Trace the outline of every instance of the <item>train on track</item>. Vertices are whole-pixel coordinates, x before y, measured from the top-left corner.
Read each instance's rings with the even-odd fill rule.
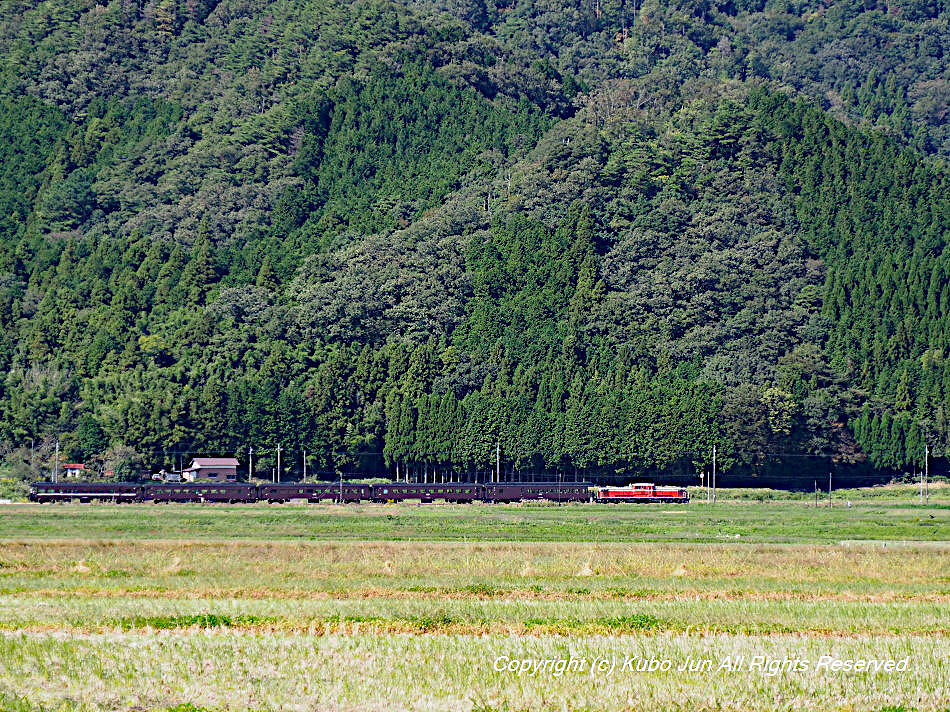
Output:
[[[685,488],[639,484],[624,488],[595,488],[588,482],[450,483],[434,484],[402,483],[366,484],[339,482],[243,483],[237,482],[174,483],[170,482],[75,482],[33,482],[30,487],[29,500],[35,502],[138,502],[169,503],[180,502],[235,503],[307,501],[313,503],[325,501],[340,503],[418,501],[422,503],[444,502],[451,503],[509,503],[529,501],[572,502],[687,502],[689,498]]]
[[[637,483],[622,487],[602,487],[597,490],[596,501],[612,503],[685,503],[689,501],[689,496],[686,488],[671,486],[658,486],[651,483]]]

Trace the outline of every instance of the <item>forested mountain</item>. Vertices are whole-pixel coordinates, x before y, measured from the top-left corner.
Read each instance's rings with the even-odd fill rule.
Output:
[[[246,0],[7,0],[0,20],[0,435],[9,468],[45,464],[57,437],[68,459],[108,463],[122,476],[140,467],[174,464],[179,453],[244,453],[253,445],[263,472],[281,442],[288,453],[308,451],[313,472],[475,471],[493,466],[498,443],[508,471],[681,478],[708,467],[715,443],[721,470],[739,477],[768,475],[795,487],[833,466],[892,474],[921,466],[926,443],[941,457],[950,443],[950,173],[950,10],[944,0],[565,2]]]

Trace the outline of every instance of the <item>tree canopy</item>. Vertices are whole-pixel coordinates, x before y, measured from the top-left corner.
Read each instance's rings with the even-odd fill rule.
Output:
[[[715,443],[721,471],[800,485],[801,460],[892,474],[921,466],[925,444],[941,457],[950,443],[950,192],[948,184],[948,8],[942,2],[656,2],[309,1],[114,0],[100,4],[66,0],[58,3],[7,2],[0,27],[0,438],[7,453],[34,439],[45,454],[57,437],[70,458],[166,466],[182,453],[244,453],[252,445],[267,468],[277,445],[310,455],[311,473],[477,470],[492,466],[499,445],[508,471],[690,477],[708,468]]]

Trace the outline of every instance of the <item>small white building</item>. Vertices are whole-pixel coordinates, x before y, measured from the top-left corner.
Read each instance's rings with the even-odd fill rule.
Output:
[[[84,473],[84,463],[69,463],[63,465],[63,469],[64,477],[69,478],[81,478]]]
[[[182,471],[183,478],[189,481],[203,480],[214,481],[232,481],[237,479],[237,468],[240,462],[235,458],[194,458],[189,467]]]

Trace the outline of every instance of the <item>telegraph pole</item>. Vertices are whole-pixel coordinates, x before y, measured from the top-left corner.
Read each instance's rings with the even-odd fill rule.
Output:
[[[817,483],[817,479],[815,479],[814,482],[815,503],[816,509],[819,505],[819,497]]]
[[[496,440],[496,458],[495,481],[500,483],[500,442]]]
[[[281,455],[282,448],[282,444],[278,444],[276,452],[277,452],[277,468],[275,472],[274,481],[276,484],[280,479]]]
[[[253,457],[254,451],[253,446],[249,446],[248,452],[249,454],[248,479],[248,482],[251,482],[253,477]]]
[[[303,480],[306,480],[307,473],[306,470],[307,465],[306,454],[306,450],[304,449],[302,450],[303,456],[302,454],[303,464]]]
[[[714,443],[713,447],[712,462],[712,500],[714,504],[716,500],[716,488],[717,484],[716,480],[717,466],[717,447]]]
[[[60,444],[57,438],[55,445],[55,451],[54,470],[53,481],[58,483],[58,472],[59,450]]]
[[[929,445],[925,445],[925,452],[924,475],[924,490],[926,499],[926,503],[929,504]]]

